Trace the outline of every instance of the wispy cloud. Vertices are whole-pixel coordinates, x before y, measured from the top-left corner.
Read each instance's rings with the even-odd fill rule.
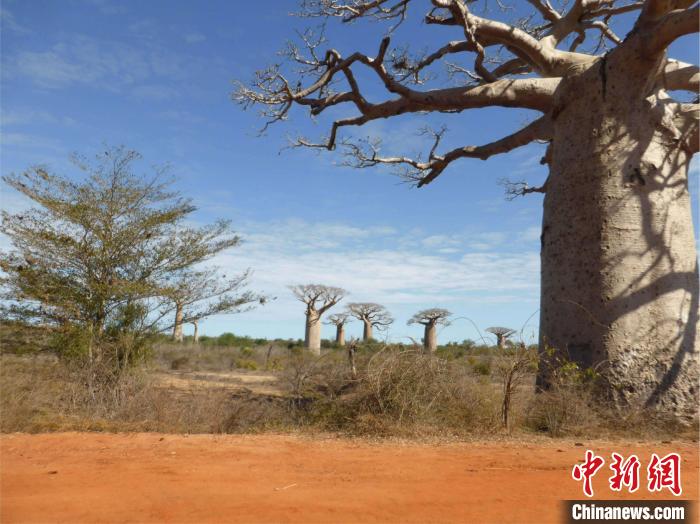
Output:
[[[137,47],[130,44],[100,40],[91,37],[75,35],[44,50],[25,50],[10,59],[10,73],[28,78],[37,86],[44,89],[58,89],[81,85],[89,86],[115,92],[127,92],[139,97],[158,98],[168,98],[176,95],[176,90],[168,85],[171,81],[184,78],[188,70],[183,64],[184,57],[154,46]]]
[[[25,26],[18,23],[16,19],[13,14],[4,7],[0,7],[0,26],[3,31],[10,31],[16,34],[23,35],[31,34],[31,30]]]
[[[86,4],[96,7],[102,14],[109,15],[113,15],[125,13],[127,10],[125,6],[121,3],[113,2],[109,0],[84,0]]]
[[[195,32],[185,34],[184,39],[188,44],[192,44],[201,42],[205,40],[206,40],[206,38],[203,34]]]
[[[3,126],[24,126],[36,124],[50,124],[75,125],[76,121],[72,118],[65,116],[58,116],[43,110],[27,109],[5,111],[4,109],[0,115],[0,123]]]
[[[412,233],[382,226],[362,228],[344,224],[311,223],[299,220],[245,224],[243,246],[217,258],[216,263],[232,273],[250,267],[254,269],[253,286],[280,298],[259,314],[273,318],[298,318],[298,307],[290,297],[287,288],[289,284],[316,282],[343,287],[352,293],[353,300],[382,302],[387,305],[425,307],[434,304],[446,305],[467,300],[512,300],[513,295],[536,297],[539,278],[539,255],[532,251],[475,250],[469,246],[469,236],[462,238],[434,235],[413,240],[414,247],[408,248],[405,241]],[[445,245],[452,246],[447,254],[436,248]]]

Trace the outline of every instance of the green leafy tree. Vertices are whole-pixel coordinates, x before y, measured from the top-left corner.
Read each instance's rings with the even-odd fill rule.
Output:
[[[101,153],[91,160],[76,156],[71,160],[84,176],[71,178],[51,173],[41,167],[33,167],[22,173],[2,177],[6,183],[30,199],[35,206],[20,213],[2,212],[0,229],[12,242],[13,250],[0,252],[2,313],[5,318],[58,329],[70,343],[63,348],[94,361],[114,362],[114,369],[123,369],[143,355],[147,342],[154,333],[172,328],[174,316],[173,291],[185,274],[196,275],[201,293],[197,298],[207,303],[192,318],[238,309],[261,299],[248,291],[237,295],[245,285],[247,273],[232,280],[232,285],[217,285],[215,270],[202,270],[200,265],[225,250],[238,245],[241,238],[231,233],[229,223],[224,221],[200,227],[189,226],[186,221],[196,209],[190,200],[169,189],[172,180],[165,177],[165,168],[155,168],[151,175],[136,173],[136,164],[142,157],[136,152],[117,146]]]

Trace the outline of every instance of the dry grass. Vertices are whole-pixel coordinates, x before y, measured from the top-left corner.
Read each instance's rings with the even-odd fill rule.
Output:
[[[250,410],[255,403],[262,405],[259,396],[253,402],[244,395],[233,393],[228,388],[199,388],[189,391],[157,387],[146,372],[138,371],[124,375],[117,383],[111,383],[93,369],[74,369],[48,357],[27,358],[3,355],[0,370],[0,385],[3,393],[0,402],[0,428],[2,432],[88,431],[153,431],[175,433],[199,433],[226,432],[251,428],[250,420],[262,421],[258,415],[260,409]],[[247,413],[247,420],[238,420],[243,413]]]
[[[1,432],[90,431],[154,431],[170,433],[215,433],[277,431],[335,432],[353,436],[402,437],[442,437],[457,438],[544,434],[554,437],[618,437],[653,439],[696,437],[698,428],[681,428],[640,409],[622,414],[597,401],[591,388],[583,382],[562,383],[545,394],[534,394],[534,374],[526,374],[511,392],[509,428],[502,428],[503,388],[496,363],[492,376],[467,358],[445,359],[427,355],[412,347],[359,348],[356,356],[357,376],[353,379],[345,351],[327,351],[320,359],[302,351],[283,348],[257,348],[199,348],[189,347],[163,348],[150,369],[134,370],[115,380],[95,367],[88,368],[66,365],[50,355],[34,356],[0,355],[0,428]],[[245,357],[260,369],[269,368],[263,374],[276,376],[281,393],[274,395],[204,382],[188,389],[167,387],[154,379],[175,368],[180,378],[183,369],[229,370]]]

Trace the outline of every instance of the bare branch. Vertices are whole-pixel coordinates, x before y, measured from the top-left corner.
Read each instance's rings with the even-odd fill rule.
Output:
[[[316,284],[310,284],[306,285],[298,285],[290,286],[290,289],[296,298],[302,302],[307,306],[307,311],[313,311],[321,315],[327,310],[336,304],[346,296],[347,292],[341,288]]]
[[[412,316],[407,323],[409,325],[417,323],[424,325],[442,325],[446,326],[450,325],[449,317],[453,314],[449,310],[440,308],[432,308],[428,309],[422,310]]]
[[[385,328],[394,322],[393,318],[383,305],[375,303],[351,303],[347,305],[349,314],[362,321],[370,324],[374,327]]]
[[[700,67],[675,60],[668,59],[661,73],[661,81],[664,88],[670,90],[684,90],[696,93],[700,90]]]
[[[332,0],[303,0],[302,5],[303,11],[298,15],[310,17],[334,17],[341,18],[344,23],[352,22],[362,17],[366,16],[381,20],[399,19],[399,22],[393,27],[395,28],[405,19],[409,0],[395,0],[394,4],[387,0],[348,0],[344,2]]]
[[[648,55],[652,55],[660,52],[664,50],[676,39],[687,34],[696,33],[700,31],[700,8],[696,5],[695,7],[686,9],[678,9],[670,12],[664,16],[649,29],[649,36],[645,41],[645,50]]]
[[[507,152],[530,143],[536,140],[545,140],[551,138],[551,121],[546,117],[542,117],[519,131],[502,139],[480,146],[466,146],[452,150],[442,156],[435,153],[445,129],[433,133],[434,141],[430,152],[426,161],[404,157],[382,157],[379,153],[379,144],[366,140],[360,145],[345,141],[344,145],[347,150],[347,155],[353,160],[346,165],[359,168],[368,167],[380,164],[390,164],[407,166],[407,170],[401,173],[402,177],[421,187],[431,182],[440,175],[449,164],[460,158],[476,158],[485,160],[491,156]]]
[[[505,188],[506,200],[511,201],[518,197],[533,193],[546,193],[546,183],[541,186],[530,186],[524,181],[511,181],[507,179],[502,179],[497,182]]]

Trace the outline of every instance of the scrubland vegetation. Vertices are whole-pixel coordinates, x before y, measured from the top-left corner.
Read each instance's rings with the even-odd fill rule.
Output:
[[[418,346],[372,342],[341,348],[326,340],[320,358],[303,349],[303,341],[252,339],[227,333],[217,337],[201,337],[197,345],[189,339],[178,345],[164,336],[155,342],[143,364],[117,376],[97,363],[75,358],[59,358],[59,337],[34,329],[5,324],[3,330],[0,375],[2,431],[153,431],[179,433],[293,432],[329,432],[350,436],[432,438],[518,437],[531,435],[656,438],[693,436],[692,428],[683,428],[642,410],[623,414],[607,406],[595,395],[597,376],[592,372],[581,372],[575,364],[562,365],[554,388],[535,395],[536,348],[510,345],[504,350],[467,341],[440,346],[435,354],[427,354]],[[348,356],[352,347],[357,373],[353,379]],[[168,378],[180,380],[176,386]]]

